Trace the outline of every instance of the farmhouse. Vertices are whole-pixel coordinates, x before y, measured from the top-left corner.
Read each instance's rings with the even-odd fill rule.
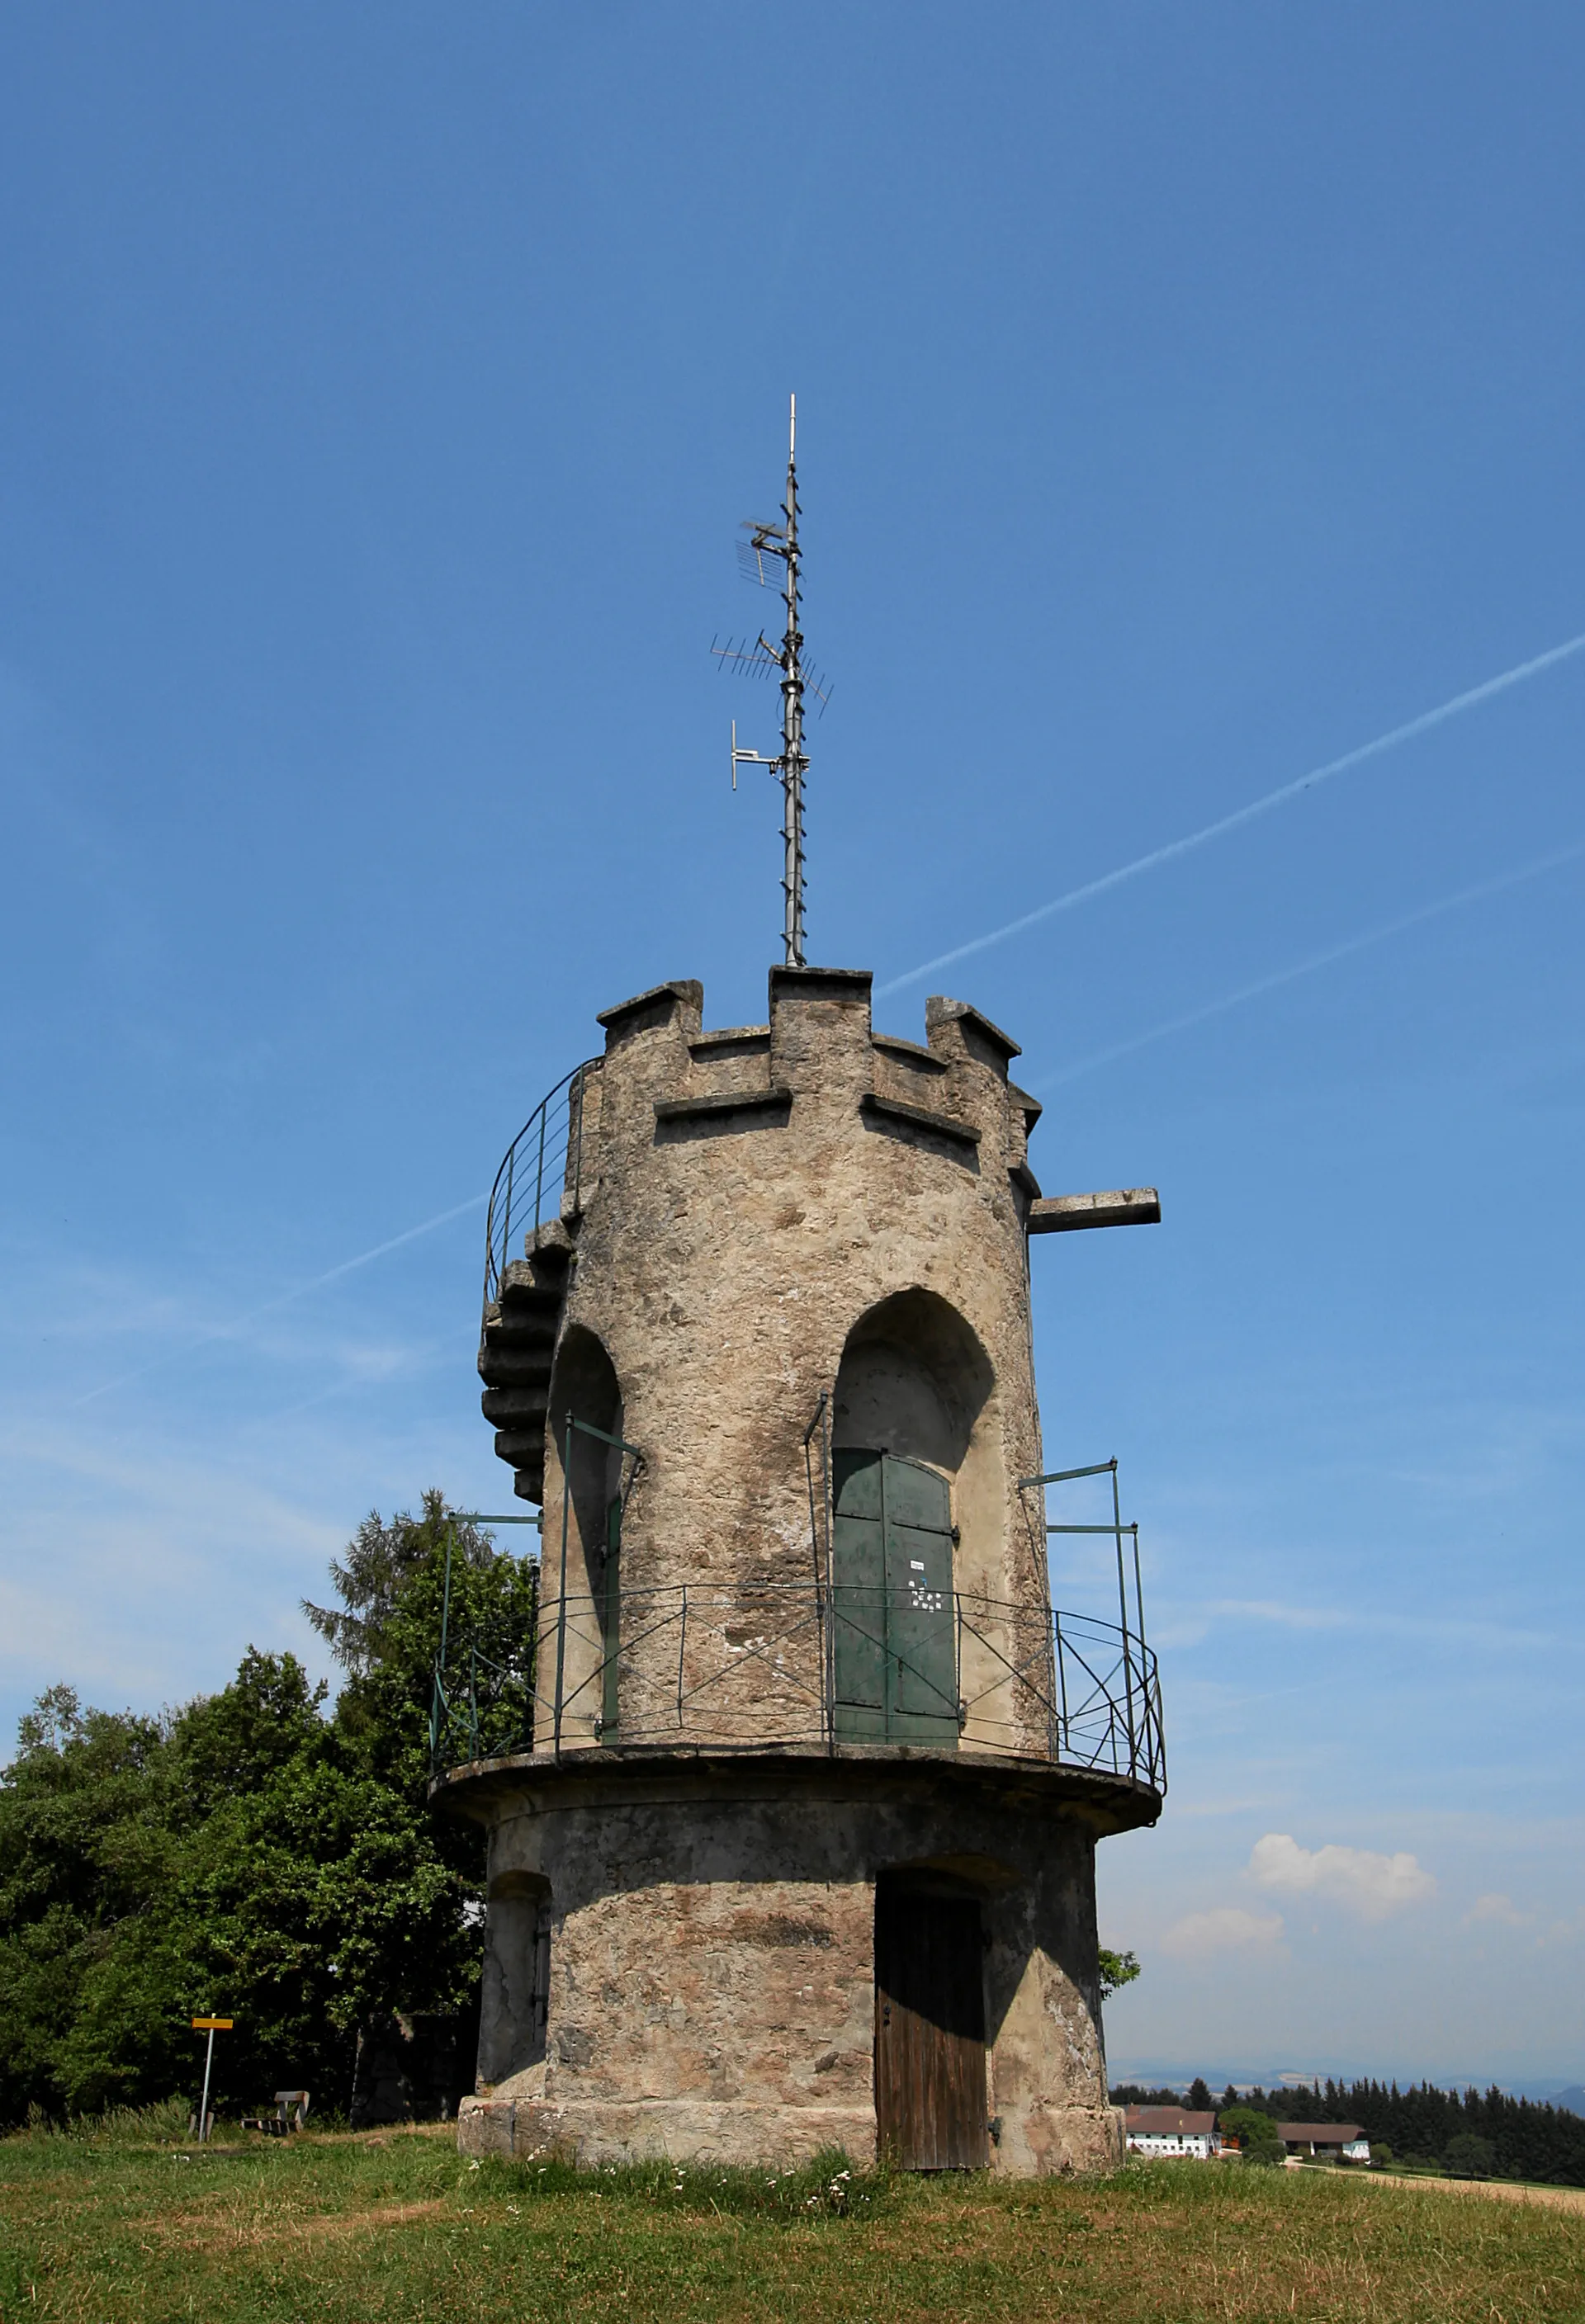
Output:
[[[1345,2124],[1284,2122],[1277,2124],[1277,2134],[1291,2161],[1321,2160],[1368,2163],[1370,2159],[1369,2144],[1359,2126]]]
[[[1153,2157],[1214,2159],[1223,2149],[1214,2113],[1164,2106],[1132,2106],[1126,2110],[1126,2136],[1127,2151]]]

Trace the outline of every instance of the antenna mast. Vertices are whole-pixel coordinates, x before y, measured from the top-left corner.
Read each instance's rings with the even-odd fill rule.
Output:
[[[795,457],[796,399],[790,396],[789,456],[783,514],[786,520],[784,558],[786,621],[782,656],[783,750],[779,770],[784,795],[784,931],[785,965],[805,966],[803,942],[804,872],[803,785],[808,764],[802,746],[804,679],[802,659],[803,641],[799,624],[800,556],[797,531],[798,509]]]
[[[711,649],[723,666],[757,676],[778,670],[783,698],[782,750],[774,760],[738,745],[735,721],[732,734],[732,770],[734,788],[739,764],[769,765],[778,777],[783,789],[783,943],[785,965],[804,966],[804,784],[809,764],[804,749],[804,696],[812,692],[823,708],[830,690],[806,669],[800,621],[801,561],[795,440],[796,395],[790,398],[789,453],[782,526],[749,521],[743,528],[750,539],[738,542],[740,560],[747,577],[767,586],[766,559],[776,558],[782,565],[785,621],[779,647],[761,633],[754,642],[716,643]]]

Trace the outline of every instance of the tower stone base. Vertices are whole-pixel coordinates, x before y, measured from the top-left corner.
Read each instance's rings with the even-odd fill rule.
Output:
[[[477,2093],[459,2112],[459,2147],[468,2154],[562,2152],[587,2164],[663,2158],[787,2167],[839,2146],[857,2164],[875,2162],[886,2125],[877,2107],[877,2045],[888,2006],[877,1985],[877,1901],[905,1922],[948,1898],[955,1929],[974,1931],[983,2001],[984,2163],[1020,2176],[1109,2169],[1121,2158],[1118,2118],[1108,2102],[1096,1966],[1094,1848],[1099,1834],[1154,1820],[1160,1800],[1142,1786],[1005,1756],[848,1746],[765,1757],[609,1750],[459,1769],[440,1790],[490,1827],[490,1897]]]

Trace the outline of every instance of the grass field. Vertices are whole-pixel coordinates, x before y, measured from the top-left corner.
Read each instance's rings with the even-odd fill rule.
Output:
[[[663,2168],[579,2176],[558,2165],[462,2163],[443,2129],[218,2144],[204,2152],[158,2140],[146,2118],[84,2137],[42,2134],[0,2140],[0,2319],[88,2324],[498,2324],[569,2318],[703,2324],[705,2319],[1057,2319],[1199,2324],[1200,2319],[1414,2319],[1414,2324],[1501,2324],[1585,2317],[1585,2216],[1540,2205],[1473,2201],[1432,2187],[1368,2186],[1339,2175],[1151,2163],[1088,2184],[838,2177],[839,2163],[791,2177]]]

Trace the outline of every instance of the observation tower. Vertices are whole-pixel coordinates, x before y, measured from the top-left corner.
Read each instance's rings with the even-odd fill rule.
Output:
[[[604,1046],[540,1106],[504,1161],[491,1204],[480,1370],[497,1451],[542,1516],[542,1579],[534,1632],[505,1652],[451,1637],[436,1677],[436,1797],[488,1829],[487,1912],[477,2090],[459,2116],[465,2153],[566,2151],[590,2163],[652,2156],[786,2165],[832,2146],[917,2169],[982,2167],[1024,2176],[1111,2165],[1122,2147],[1105,2080],[1095,1915],[1096,1842],[1158,1818],[1166,1789],[1159,1689],[1139,1604],[1137,1543],[1113,1488],[1117,1595],[1089,1610],[1052,1610],[1046,1564],[1049,1491],[1033,1370],[1030,1238],[1159,1217],[1154,1189],[1043,1198],[1026,1151],[1041,1108],[1010,1077],[1017,1044],[968,1003],[929,1000],[921,1044],[872,1029],[869,973],[804,964],[796,479],[791,465],[783,527],[756,529],[786,573],[783,757],[771,761],[787,793],[784,962],[771,970],[765,1022],[709,1030],[698,982],[665,982],[603,1013]]]

